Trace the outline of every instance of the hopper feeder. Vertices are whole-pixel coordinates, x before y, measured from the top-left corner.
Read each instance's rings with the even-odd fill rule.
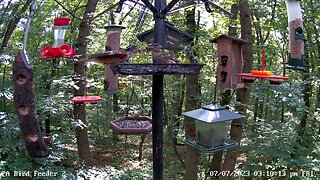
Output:
[[[202,153],[213,153],[238,146],[238,143],[234,141],[228,139],[228,134],[230,123],[233,120],[243,119],[245,117],[238,113],[233,112],[229,111],[226,107],[215,104],[211,104],[198,109],[183,113],[184,116],[195,120],[195,127],[196,129],[194,134],[196,138],[186,139],[185,141],[186,145],[187,145]]]

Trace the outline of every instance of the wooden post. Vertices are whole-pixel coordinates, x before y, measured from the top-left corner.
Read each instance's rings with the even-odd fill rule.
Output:
[[[28,57],[25,51],[20,51],[16,57],[13,64],[13,72],[14,94],[14,100],[16,111],[18,115],[20,121],[19,126],[26,145],[27,150],[30,156],[38,158],[45,157],[49,155],[48,149],[43,139],[40,128],[37,118],[36,114],[34,92],[33,69],[32,64],[28,61]]]

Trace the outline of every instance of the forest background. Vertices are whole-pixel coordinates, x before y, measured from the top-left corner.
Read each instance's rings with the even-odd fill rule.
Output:
[[[43,159],[33,159],[28,156],[19,129],[19,121],[15,111],[13,100],[12,63],[18,51],[22,49],[22,39],[29,7],[31,0],[16,1],[12,0],[6,1],[1,0],[0,5],[0,120],[0,171],[22,171],[47,170],[59,172],[59,178],[66,178],[102,176],[117,179],[143,178],[147,179],[152,177],[152,146],[151,135],[148,135],[143,150],[142,161],[137,161],[138,146],[141,136],[116,136],[108,126],[111,121],[120,117],[131,115],[137,109],[142,115],[151,116],[151,76],[120,76],[120,82],[127,86],[116,95],[106,94],[104,90],[104,66],[99,64],[89,64],[87,69],[89,85],[89,94],[102,96],[103,101],[94,105],[88,104],[85,110],[91,155],[88,160],[78,155],[75,129],[80,128],[79,122],[74,116],[74,107],[71,102],[75,89],[79,88],[75,79],[74,62],[67,59],[48,61],[38,58],[40,50],[45,46],[53,44],[52,23],[55,17],[69,17],[73,20],[66,34],[66,43],[74,47],[79,47],[79,28],[84,24],[91,28],[86,38],[85,54],[99,53],[105,51],[106,35],[105,24],[122,24],[127,28],[122,31],[121,48],[134,44],[145,48],[145,43],[138,42],[135,36],[153,27],[153,16],[134,3],[129,3],[121,13],[115,13],[109,10],[117,1],[95,0],[55,1],[51,0],[39,2],[31,23],[27,48],[35,73],[35,93],[38,118],[43,128],[46,121],[50,120],[52,141],[51,146],[51,156]],[[164,141],[164,175],[166,179],[178,179],[184,176],[186,168],[196,168],[198,177],[204,177],[209,170],[220,170],[224,167],[219,153],[214,155],[191,153],[195,157],[194,161],[184,160],[189,152],[185,146],[180,146],[191,123],[186,123],[181,113],[189,109],[195,109],[213,102],[217,58],[216,45],[208,41],[221,34],[232,34],[237,37],[245,34],[244,29],[248,27],[252,34],[242,38],[252,42],[252,69],[260,69],[261,50],[266,50],[267,69],[278,75],[283,75],[283,67],[280,63],[287,61],[288,51],[288,26],[285,1],[272,0],[258,1],[244,1],[226,0],[215,2],[227,10],[232,9],[237,15],[235,19],[230,19],[219,11],[208,14],[202,5],[174,12],[166,19],[182,30],[192,33],[195,37],[195,43],[188,46],[189,50],[174,53],[183,62],[188,62],[188,51],[193,51],[199,62],[206,64],[197,77],[173,76],[165,76],[164,124],[165,128]],[[320,77],[319,68],[320,62],[319,15],[320,1],[302,1],[306,44],[305,49],[306,62],[309,66],[307,72],[291,71],[287,70],[285,75],[290,76],[290,80],[277,86],[272,85],[265,81],[255,81],[248,89],[247,103],[238,102],[241,91],[217,88],[218,101],[226,100],[231,109],[245,104],[246,118],[241,129],[236,132],[237,137],[241,139],[241,148],[236,148],[236,162],[229,164],[229,168],[244,171],[284,171],[288,173],[296,172],[301,176],[301,171],[310,171],[320,178]],[[132,58],[133,63],[151,63],[151,55],[145,51]],[[251,26],[244,27],[240,20],[247,15]],[[85,13],[91,3],[96,5],[89,14]],[[190,84],[196,85],[195,91],[190,92]],[[245,14],[246,7],[250,9],[250,14]],[[84,22],[84,13],[90,20]],[[143,13],[146,16],[137,23]],[[187,107],[192,98],[192,107]]]

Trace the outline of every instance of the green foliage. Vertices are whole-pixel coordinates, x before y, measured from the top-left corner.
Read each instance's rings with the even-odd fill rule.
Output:
[[[74,18],[52,0],[40,4],[33,18],[30,29],[27,50],[35,71],[35,93],[38,118],[43,128],[46,117],[50,119],[53,140],[50,146],[51,154],[47,159],[31,159],[27,154],[24,143],[20,136],[19,125],[12,99],[12,63],[16,54],[22,47],[23,26],[25,19],[21,21],[10,40],[9,44],[0,58],[0,172],[18,170],[59,172],[56,179],[97,178],[122,179],[152,179],[151,139],[144,146],[143,162],[137,167],[130,168],[123,166],[136,155],[136,146],[125,147],[123,142],[113,141],[109,124],[112,120],[132,114],[134,110],[139,110],[142,115],[151,116],[152,78],[147,76],[119,76],[120,82],[125,83],[127,87],[118,93],[119,111],[113,112],[113,96],[105,93],[103,89],[104,66],[99,64],[88,64],[88,77],[89,95],[100,95],[104,100],[95,105],[87,104],[86,109],[90,141],[93,157],[102,158],[99,154],[105,150],[112,159],[90,168],[83,166],[78,158],[75,146],[76,142],[74,124],[80,125],[73,117],[73,105],[70,100],[75,87],[73,68],[74,62],[65,58],[52,61],[39,60],[37,56],[42,48],[53,43],[52,23],[54,18],[62,16],[71,17],[72,21],[66,35],[66,43],[76,48],[77,31],[87,2],[82,0],[60,2],[76,16]],[[300,169],[315,171],[319,178],[320,146],[317,134],[320,127],[319,110],[317,98],[320,81],[318,54],[319,12],[320,3],[315,1],[302,2],[304,7],[305,27],[308,34],[308,61],[310,65],[310,81],[302,81],[302,73],[287,71],[290,81],[277,86],[271,85],[266,81],[256,81],[249,89],[251,93],[248,105],[247,119],[241,149],[241,156],[245,156],[248,160],[237,164],[237,169],[253,171],[282,170],[293,172]],[[274,19],[272,19],[274,1],[250,1],[254,28],[254,69],[260,69],[261,49],[266,51],[267,70],[271,70],[276,75],[281,75],[283,70],[281,62],[287,61],[288,37],[285,1],[276,2]],[[195,34],[196,42],[192,49],[196,53],[198,62],[206,64],[200,73],[201,97],[195,97],[201,100],[201,105],[209,104],[213,101],[217,61],[216,46],[208,41],[222,33],[227,34],[229,24],[239,27],[238,35],[240,31],[239,18],[234,23],[217,11],[212,14],[204,13],[204,7],[199,5],[195,9],[200,18]],[[173,136],[180,142],[184,139],[183,119],[180,113],[184,111],[185,101],[185,76],[165,76],[165,125],[171,127]],[[136,35],[153,27],[153,16],[148,14],[142,23],[141,30],[135,26],[141,12],[135,10],[124,19],[125,12],[114,14],[116,23],[122,22],[125,27],[121,41],[121,47],[135,44],[143,49],[147,45],[136,40]],[[87,38],[88,54],[103,52],[106,38],[104,26],[110,23],[110,12],[106,12],[93,20],[89,36]],[[178,179],[185,173],[168,142],[165,145],[165,178],[170,179]],[[8,7],[6,1],[0,1],[0,36],[2,40],[9,21],[22,6],[25,1],[14,1]],[[187,30],[184,11],[176,11],[166,19],[182,30]],[[141,52],[130,61],[134,63],[142,63],[151,62],[151,52]],[[309,82],[312,87],[309,107],[304,106],[304,89]],[[99,1],[95,16],[117,1],[105,1]],[[203,174],[207,166],[207,156],[203,154],[200,158],[199,172]],[[182,62],[187,63],[187,50],[175,54]],[[306,127],[303,134],[300,128],[301,118],[308,114]],[[227,0],[219,4],[228,10],[235,1]],[[258,117],[254,119],[256,98],[259,105]],[[138,142],[136,137],[128,137],[128,142],[134,144]],[[231,102],[232,108],[237,105],[232,91],[233,98]],[[180,146],[178,151],[184,154],[185,148]],[[218,97],[224,90],[217,88]],[[284,117],[282,122],[282,108],[284,108]],[[265,38],[265,42],[259,42],[260,38]],[[165,131],[165,137],[170,136]]]

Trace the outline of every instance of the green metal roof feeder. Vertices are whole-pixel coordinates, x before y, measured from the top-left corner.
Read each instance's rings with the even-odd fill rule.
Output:
[[[232,120],[243,119],[245,116],[241,114],[234,112],[229,111],[225,106],[221,106],[217,104],[211,104],[202,107],[202,108],[182,113],[185,116],[191,118],[195,120],[195,129],[194,138],[188,139],[185,140],[186,145],[190,146],[196,150],[202,153],[212,153],[239,146],[237,142],[228,139],[228,134],[230,126],[230,123]]]

